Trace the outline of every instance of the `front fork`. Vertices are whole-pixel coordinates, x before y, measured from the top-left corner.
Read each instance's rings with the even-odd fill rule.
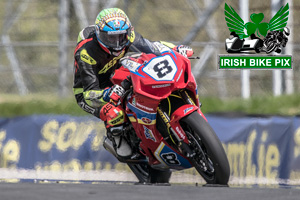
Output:
[[[166,125],[168,133],[168,139],[170,138],[173,144],[171,145],[175,145],[180,152],[187,157],[192,157],[196,154],[190,149],[189,144],[190,143],[187,137],[185,132],[181,126],[179,122],[180,120],[195,111],[196,111],[205,118],[200,109],[200,104],[194,102],[187,92],[187,91],[184,90],[179,92],[180,97],[184,100],[185,104],[179,107],[172,113],[170,117],[169,116],[169,115],[158,107],[157,111],[160,116]],[[167,139],[166,137],[165,140]]]

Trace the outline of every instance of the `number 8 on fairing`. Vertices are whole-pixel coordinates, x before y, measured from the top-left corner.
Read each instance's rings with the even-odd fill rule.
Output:
[[[169,64],[167,60],[164,60],[160,62],[155,65],[154,66],[153,68],[156,73],[157,71],[157,76],[160,78],[162,78],[173,70],[171,66],[169,66]]]
[[[150,62],[145,65],[142,70],[148,75],[157,81],[172,81],[177,71],[177,67],[174,62],[170,55],[164,55],[164,56],[153,58],[155,59],[150,60]]]
[[[169,153],[167,153],[161,154],[161,156],[167,164],[172,165],[179,165],[181,164],[179,160],[177,158],[176,154],[171,152]]]

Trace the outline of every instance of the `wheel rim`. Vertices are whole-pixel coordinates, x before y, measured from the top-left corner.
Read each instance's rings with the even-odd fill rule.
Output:
[[[204,145],[202,144],[201,146],[201,139],[198,135],[195,136],[187,130],[186,132],[188,139],[189,137],[190,145],[196,154],[192,159],[194,166],[198,172],[202,175],[205,180],[211,180],[211,181],[215,179],[215,172],[213,164],[207,153]]]
[[[267,51],[265,52],[270,53],[275,49],[275,44],[273,43],[271,43],[271,44],[267,46]]]

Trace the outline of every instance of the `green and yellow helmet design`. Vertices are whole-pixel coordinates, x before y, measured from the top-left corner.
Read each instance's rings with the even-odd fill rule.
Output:
[[[129,43],[134,41],[134,35],[133,28],[130,21],[128,17],[122,9],[116,8],[109,8],[101,11],[98,15],[95,21],[95,25],[97,38],[102,48],[107,52],[121,52],[125,47],[129,45]]]

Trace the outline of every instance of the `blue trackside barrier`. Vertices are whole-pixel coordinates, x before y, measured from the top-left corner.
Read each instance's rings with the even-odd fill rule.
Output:
[[[105,130],[102,122],[94,117],[77,117],[66,115],[32,115],[32,116],[9,118],[4,118],[0,119],[0,168],[42,169],[51,170],[100,170],[104,168],[109,164],[113,169],[118,161],[102,147],[103,136],[105,135]],[[219,137],[223,144],[228,157],[231,168],[231,175],[234,177],[265,177],[269,179],[300,179],[300,117],[285,117],[271,116],[267,117],[249,116],[207,115],[208,121]]]

